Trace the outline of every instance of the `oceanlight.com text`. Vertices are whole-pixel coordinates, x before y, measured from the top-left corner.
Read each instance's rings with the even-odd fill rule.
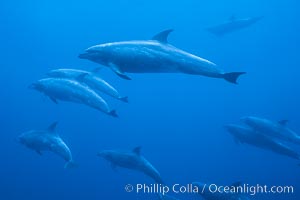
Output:
[[[294,194],[294,186],[271,186],[259,184],[253,185],[248,184],[230,185],[230,186],[214,184],[191,184],[184,184],[186,185],[180,184],[167,185],[159,184],[135,184],[137,185],[128,184],[124,187],[126,192],[135,192],[138,194],[160,194],[165,195],[169,193],[179,193],[183,194],[185,193],[189,194],[198,193],[203,194],[207,193],[218,194],[216,193],[223,194],[246,194],[252,196],[258,194]]]

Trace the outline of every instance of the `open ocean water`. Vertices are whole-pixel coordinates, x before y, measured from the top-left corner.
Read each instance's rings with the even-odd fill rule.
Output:
[[[108,161],[96,156],[97,152],[107,149],[122,149],[130,151],[137,146],[142,146],[141,154],[155,166],[167,185],[179,184],[186,185],[196,181],[226,185],[239,181],[250,185],[293,186],[294,190],[292,194],[265,194],[249,195],[249,199],[278,200],[300,200],[300,170],[299,161],[245,144],[236,144],[231,136],[223,127],[227,124],[241,124],[240,117],[252,115],[270,119],[274,121],[289,120],[288,127],[300,134],[299,108],[300,96],[300,71],[299,2],[295,0],[278,1],[238,0],[223,1],[219,0],[203,1],[196,0],[174,1],[113,0],[109,1],[91,0],[82,1],[34,0],[0,1],[0,57],[1,125],[0,148],[0,200],[70,200],[106,200],[158,199],[155,194],[127,192],[123,188],[128,184],[154,184],[153,180],[142,173],[118,167],[113,171]],[[105,67],[99,71],[101,77],[113,85],[124,95],[128,96],[128,104],[103,95],[108,104],[118,112],[119,118],[114,118],[83,105],[60,101],[57,105],[41,93],[27,88],[30,84],[44,77],[49,70],[60,68],[69,68],[93,70],[101,65],[77,57],[87,48],[93,45],[109,42],[150,39],[159,32],[171,28],[175,30],[169,36],[170,44],[216,63],[221,68],[227,71],[244,71],[248,73],[241,76],[238,85],[231,84],[223,80],[194,75],[180,74],[130,74],[131,81],[122,79]],[[72,169],[64,169],[65,162],[58,156],[45,151],[42,156],[14,141],[21,133],[34,129],[46,129],[53,121],[58,121],[57,131],[70,148],[78,168]],[[244,29],[236,31],[219,38],[204,29],[227,21],[232,15],[241,18],[264,16],[262,20]],[[180,194],[169,193],[170,195],[183,200],[195,200],[203,198],[198,194],[185,192]],[[289,144],[295,151],[300,152],[299,145]]]

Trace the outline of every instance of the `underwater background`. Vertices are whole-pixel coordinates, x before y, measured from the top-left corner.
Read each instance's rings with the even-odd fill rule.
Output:
[[[106,149],[122,149],[129,150],[142,145],[142,154],[159,170],[165,182],[185,184],[197,181],[229,185],[234,182],[241,181],[249,184],[286,185],[294,185],[294,194],[255,195],[251,199],[294,200],[300,199],[300,168],[295,160],[247,145],[237,145],[223,126],[230,123],[238,123],[242,116],[253,115],[276,120],[288,119],[290,129],[300,132],[299,103],[300,22],[299,2],[295,0],[275,1],[246,0],[210,1],[189,0],[181,1],[143,1],[137,0],[123,1],[119,0],[103,1],[90,0],[80,1],[42,1],[32,0],[24,1],[0,1],[1,46],[0,51],[1,130],[0,143],[0,199],[6,200],[91,199],[157,199],[154,194],[125,193],[124,186],[129,183],[153,183],[151,179],[140,173],[120,168],[112,170],[108,162],[96,156],[97,152]],[[110,105],[118,111],[119,119],[112,118],[100,112],[82,105],[61,102],[57,105],[36,91],[27,88],[31,83],[45,76],[46,71],[58,68],[71,68],[93,70],[101,65],[77,58],[79,54],[92,45],[109,42],[139,39],[149,39],[157,33],[168,28],[174,29],[169,38],[169,42],[177,47],[212,61],[227,71],[247,71],[239,80],[239,86],[221,80],[182,74],[131,74],[132,81],[122,80],[105,67],[100,71],[101,76],[129,98],[129,105],[105,96]],[[33,129],[46,129],[53,121],[59,121],[57,131],[72,150],[74,160],[79,165],[77,169],[66,170],[62,159],[55,155],[47,152],[40,156],[13,141],[22,132]],[[232,15],[243,17],[264,16],[264,19],[250,27],[219,38],[207,33],[206,28],[226,21]],[[182,199],[202,199],[198,194],[180,194],[175,197]],[[299,151],[300,147],[292,146]]]

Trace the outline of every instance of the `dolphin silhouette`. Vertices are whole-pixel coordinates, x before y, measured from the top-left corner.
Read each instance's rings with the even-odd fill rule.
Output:
[[[234,125],[233,124],[229,125],[224,126],[228,132],[232,135],[237,143],[245,143],[256,147],[275,152],[275,153],[290,157],[298,160],[300,159],[300,155],[289,147],[269,137],[268,137],[261,133],[256,131],[251,128],[238,125]]]
[[[80,83],[74,80],[58,78],[46,78],[38,81],[30,85],[30,88],[41,92],[48,96],[53,102],[58,103],[57,100],[66,101],[77,103],[84,104],[91,107],[103,112],[109,115],[114,117],[118,117],[115,110],[111,110],[105,100],[95,92],[87,86]]]
[[[241,118],[241,121],[251,127],[255,130],[267,136],[287,142],[289,142],[300,145],[300,136],[295,132],[288,128],[287,124],[289,120],[281,120],[277,122],[272,121],[268,119],[252,116],[249,116]]]
[[[158,183],[163,183],[162,179],[159,173],[150,162],[146,160],[143,156],[140,155],[141,147],[137,147],[130,151],[108,150],[100,151],[97,155],[105,159],[111,163],[112,168],[116,168],[117,166],[142,172],[143,173],[147,175],[153,179]]]
[[[181,73],[206,76],[213,78],[221,78],[236,84],[239,76],[246,72],[236,72],[226,73],[222,70],[218,68],[216,64],[212,62],[189,53],[175,47],[168,43],[168,36],[172,30],[170,29],[157,34],[150,40],[141,40],[118,42],[109,43],[97,45],[90,47],[83,53],[78,56],[82,59],[87,59],[108,67],[122,78],[129,80],[132,79],[124,73],[126,72],[133,73]]]
[[[228,21],[222,24],[207,28],[207,32],[208,31],[213,34],[220,37],[238,30],[243,29],[252,25],[259,21],[263,18],[262,16],[258,17],[249,18],[241,19],[236,19],[235,15],[234,17],[233,15]]]

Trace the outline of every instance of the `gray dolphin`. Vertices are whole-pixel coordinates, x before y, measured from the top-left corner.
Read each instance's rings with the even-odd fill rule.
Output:
[[[291,142],[295,144],[300,144],[300,136],[296,133],[287,127],[288,120],[281,120],[277,122],[272,121],[264,118],[261,118],[252,116],[249,116],[241,118],[242,122],[243,122],[254,129],[255,130],[265,135],[273,138],[283,140],[281,141]]]
[[[199,194],[206,200],[250,200],[250,198],[245,194],[244,194],[237,192],[226,192],[222,191],[218,192],[213,192],[209,191],[209,184],[207,184],[200,182],[193,182],[193,185],[197,186],[199,189]],[[241,183],[239,182],[235,182],[237,183],[234,183],[230,186],[228,187],[233,188],[241,187]]]
[[[46,78],[38,81],[29,86],[34,89],[43,93],[49,97],[53,101],[57,104],[57,100],[73,102],[87,105],[103,112],[114,117],[117,117],[116,111],[110,109],[108,105],[102,97],[101,97],[95,92],[87,86],[84,85],[74,80],[58,78]]]
[[[246,72],[236,72],[226,73],[222,70],[218,68],[216,64],[207,60],[194,55],[177,48],[171,45],[167,42],[168,35],[173,30],[166,30],[156,35],[150,40],[141,40],[118,42],[96,45],[89,48],[84,53],[79,55],[79,58],[91,60],[92,61],[108,67],[113,70],[116,74],[125,79],[131,79],[124,72],[135,73],[181,73],[197,75],[201,75],[214,78],[222,78],[232,83],[236,83],[239,76]]]
[[[147,175],[153,179],[158,183],[163,183],[162,179],[158,171],[158,170],[155,169],[153,165],[142,156],[140,154],[141,147],[137,147],[130,151],[109,150],[105,150],[97,154],[98,156],[103,158],[110,162],[113,169],[115,169],[117,166],[142,172],[143,173]]]
[[[298,160],[300,159],[300,155],[289,147],[279,142],[256,131],[251,128],[238,125],[234,125],[232,124],[230,125],[226,125],[225,127],[228,132],[232,135],[237,143],[244,143],[261,148],[263,149],[272,151],[278,154],[284,155]]]
[[[65,168],[70,168],[76,166],[73,161],[72,155],[70,150],[69,148],[61,138],[55,131],[57,124],[57,122],[55,122],[49,126],[46,130],[33,130],[26,132],[22,134],[17,138],[18,142],[35,151],[41,156],[43,151],[49,151],[54,153],[58,155],[64,159],[67,163],[65,164]]]
[[[217,36],[223,36],[227,34],[238,30],[243,29],[250,26],[250,25],[254,24],[259,21],[263,18],[262,16],[258,17],[249,18],[241,19],[236,19],[236,17],[232,16],[228,21],[222,24],[208,28],[207,29],[209,32]]]
[[[82,70],[74,69],[55,69],[47,73],[48,76],[55,78],[63,78],[76,79],[87,85],[91,88],[102,92],[112,97],[122,101],[124,102],[128,102],[128,97],[126,96],[121,96],[117,90],[107,82],[95,74],[95,73]]]

